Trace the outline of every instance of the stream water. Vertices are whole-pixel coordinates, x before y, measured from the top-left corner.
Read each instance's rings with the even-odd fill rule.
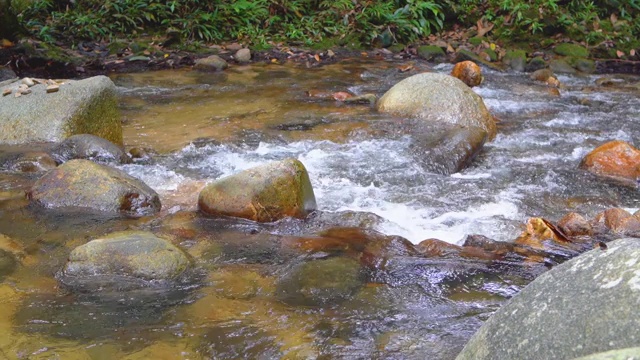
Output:
[[[343,92],[381,94],[400,80],[419,71],[449,72],[452,66],[415,63],[412,72],[400,73],[396,63],[358,59],[312,69],[293,65],[253,65],[210,74],[179,70],[112,76],[121,94],[125,147],[153,149],[151,158],[119,167],[148,184],[161,195],[163,210],[157,218],[128,219],[106,218],[98,214],[68,215],[31,210],[22,195],[38,176],[5,172],[0,174],[0,233],[24,245],[30,257],[0,284],[0,357],[32,359],[171,359],[236,358],[452,359],[485,319],[527,282],[508,275],[491,275],[417,259],[403,258],[390,265],[387,281],[368,284],[347,301],[329,306],[294,306],[277,300],[273,284],[297,261],[268,254],[254,242],[243,255],[224,254],[204,262],[206,285],[164,293],[112,294],[108,296],[80,296],[60,292],[54,277],[72,248],[105,233],[126,228],[156,229],[192,220],[199,190],[209,181],[270,161],[292,157],[301,160],[308,170],[322,214],[348,214],[383,234],[402,236],[415,243],[431,237],[459,244],[468,234],[480,234],[499,241],[513,241],[521,231],[527,218],[537,216],[555,221],[571,210],[589,217],[612,206],[634,209],[640,207],[637,190],[605,182],[577,168],[582,156],[600,144],[615,139],[632,142],[640,136],[640,78],[615,75],[615,87],[596,86],[597,76],[560,76],[561,96],[554,95],[544,86],[533,83],[526,74],[485,71],[485,83],[475,89],[498,120],[498,134],[467,170],[448,176],[427,172],[411,152],[411,135],[393,128],[398,119],[385,118],[366,105],[347,105],[308,94]],[[214,220],[198,219],[197,226],[216,236],[233,240],[253,234],[302,235],[299,224],[261,227],[246,223],[222,225]],[[193,254],[206,254],[212,251],[193,239],[181,243]]]

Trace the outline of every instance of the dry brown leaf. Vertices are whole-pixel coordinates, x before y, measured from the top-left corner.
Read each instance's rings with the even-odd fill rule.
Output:
[[[447,44],[447,47],[446,52],[449,53],[454,53],[455,51],[455,49],[449,44]]]
[[[493,29],[494,25],[493,23],[489,23],[485,24],[481,18],[477,22],[478,33],[477,35],[478,37],[482,37]]]
[[[14,43],[7,39],[1,39],[0,42],[1,47],[5,48],[9,48],[14,46]]]
[[[623,52],[619,50],[617,50],[616,53],[617,57],[620,58],[624,56],[625,55],[624,52]]]
[[[320,62],[321,60],[320,61],[320,57],[317,53],[316,55],[315,53],[314,58],[317,62]]]
[[[610,17],[610,22],[611,20],[612,25],[616,25],[615,24],[618,20],[618,18],[616,14],[614,13],[612,13]]]

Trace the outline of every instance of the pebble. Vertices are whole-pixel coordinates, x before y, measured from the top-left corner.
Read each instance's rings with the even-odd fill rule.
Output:
[[[34,80],[28,77],[26,77],[21,80],[22,84],[27,86],[30,87],[34,86],[35,84]]]
[[[59,91],[59,85],[50,85],[46,87],[46,91],[47,93],[51,93]]]
[[[10,95],[12,92],[12,90],[10,89],[4,89],[2,95],[5,96]]]

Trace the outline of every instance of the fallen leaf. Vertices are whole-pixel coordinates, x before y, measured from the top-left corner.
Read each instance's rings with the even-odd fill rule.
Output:
[[[623,52],[619,50],[617,50],[616,53],[617,57],[620,58],[625,55],[624,52]]]
[[[631,57],[632,56],[635,56],[636,52],[635,49],[631,49],[629,53]]]
[[[320,57],[317,53],[316,55],[315,53],[314,58],[317,62],[320,62],[321,60],[320,61]]]
[[[479,19],[477,22],[478,33],[477,35],[478,37],[482,37],[493,29],[494,25],[493,23],[487,23],[486,26],[482,19]]]
[[[330,49],[328,50],[327,51],[327,55],[330,57],[334,57],[335,55],[335,53]]]
[[[368,53],[365,52],[361,52],[361,56],[366,57],[368,56]]]
[[[13,47],[14,45],[14,43],[7,39],[2,39],[0,42],[1,47],[6,48]]]
[[[352,97],[352,95],[346,92],[337,92],[332,94],[333,98],[338,101],[343,101],[351,97]]]
[[[447,44],[447,47],[446,52],[449,53],[454,53],[455,51],[453,47],[449,44]]]

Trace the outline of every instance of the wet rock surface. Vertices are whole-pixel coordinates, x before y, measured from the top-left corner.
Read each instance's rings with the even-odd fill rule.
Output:
[[[601,176],[633,186],[637,186],[637,180],[640,176],[640,151],[630,144],[623,141],[611,141],[598,147],[585,156],[580,164],[581,168],[597,175]]]
[[[91,162],[87,160],[72,160],[48,172],[34,184],[29,193],[29,199],[33,203],[46,208],[87,208],[110,213],[138,216],[155,213],[160,210],[161,204],[157,193],[145,184],[120,170]]]
[[[72,159],[84,159],[107,163],[111,162],[120,163],[127,163],[131,161],[121,147],[107,140],[94,135],[86,134],[79,134],[71,136],[63,141],[57,146],[52,151],[53,156],[61,163],[65,162]]]
[[[198,202],[199,209],[207,215],[221,215],[239,217],[261,222],[269,222],[281,219],[287,216],[303,218],[316,208],[315,196],[306,170],[300,161],[292,159],[266,164],[216,181],[206,187],[200,194]]]
[[[110,234],[102,238],[93,240],[76,248],[70,253],[68,261],[58,276],[61,283],[75,291],[88,291],[120,289],[125,289],[129,287],[137,287],[152,286],[157,283],[177,281],[191,266],[191,262],[189,258],[183,251],[164,239],[160,238],[149,232],[137,231],[124,231]]]
[[[640,326],[640,318],[636,310],[640,299],[638,284],[640,269],[640,241],[636,238],[626,238],[609,243],[607,250],[595,249],[563,264],[540,276],[492,316],[471,339],[457,359],[511,359],[515,357],[532,358],[574,358],[610,350],[636,346],[639,340],[636,329]],[[525,329],[519,324],[527,323]]]

